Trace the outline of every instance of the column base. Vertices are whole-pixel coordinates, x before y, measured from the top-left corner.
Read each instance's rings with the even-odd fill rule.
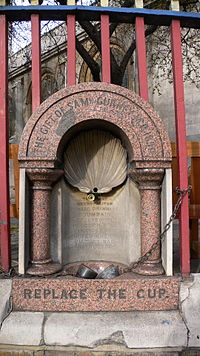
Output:
[[[165,274],[165,272],[163,268],[161,263],[146,263],[139,265],[134,269],[133,268],[132,272],[142,275],[153,276],[161,275]]]
[[[53,263],[49,263],[47,264],[33,264],[27,269],[26,273],[32,275],[41,276],[50,275],[55,273],[61,270],[62,268],[63,267],[59,264]]]

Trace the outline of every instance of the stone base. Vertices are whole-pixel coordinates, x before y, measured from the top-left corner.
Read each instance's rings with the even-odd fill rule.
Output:
[[[62,268],[63,267],[59,264],[54,263],[51,263],[47,264],[32,264],[31,267],[28,268],[26,273],[31,275],[40,276],[44,276],[51,275],[61,270]]]
[[[83,352],[82,356],[91,356],[95,355],[108,356],[138,355],[143,352],[147,356],[151,352],[153,356],[158,356],[159,352],[164,356],[176,352],[174,356],[200,356],[200,327],[199,323],[200,317],[200,274],[195,273],[185,280],[181,278],[179,300],[180,310],[117,312],[59,312],[47,313],[24,311],[12,311],[10,301],[18,287],[20,291],[15,298],[21,296],[23,284],[25,288],[30,288],[31,279],[36,289],[36,277],[29,278],[29,286],[23,278],[16,279],[15,291],[12,287],[13,279],[0,279],[0,355],[5,356],[8,349],[18,354],[20,349],[27,350],[29,356],[44,355],[49,356],[47,350],[52,350],[52,355],[59,356],[62,349],[65,355],[79,356],[79,351]],[[180,280],[173,278],[160,277],[155,279],[159,280],[168,280],[169,291],[176,291],[169,287]],[[152,277],[141,278],[138,274],[131,279],[133,284],[136,279],[149,280],[156,280]],[[40,278],[40,281],[47,281],[51,287],[51,278]],[[125,274],[125,283],[128,278]],[[41,303],[40,299],[34,301]],[[20,285],[17,281],[21,280]]]
[[[133,271],[133,272],[144,276],[159,276],[164,274],[165,272],[163,268],[161,263],[145,263],[141,265],[138,265]]]
[[[41,278],[17,278],[13,279],[12,292],[14,310],[41,311],[123,311],[146,310],[163,310],[178,309],[179,285],[179,279],[174,277],[138,277],[131,273],[127,273],[114,279],[96,280],[87,280],[73,277]]]

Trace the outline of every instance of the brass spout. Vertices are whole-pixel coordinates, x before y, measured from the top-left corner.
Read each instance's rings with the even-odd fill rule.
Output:
[[[95,194],[90,193],[88,194],[87,195],[87,200],[90,201],[94,201],[95,199]]]

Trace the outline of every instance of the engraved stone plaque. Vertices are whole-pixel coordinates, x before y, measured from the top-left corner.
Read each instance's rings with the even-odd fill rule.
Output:
[[[13,310],[46,311],[122,311],[145,310],[163,310],[178,309],[178,302],[180,281],[176,278],[156,277],[147,279],[139,277],[128,279],[128,275],[123,279],[118,278],[113,280],[81,280],[77,278],[72,280],[63,278],[29,279],[17,278],[13,279],[13,286],[12,290],[13,302]]]
[[[109,261],[128,264],[139,257],[140,251],[139,211],[140,207],[139,202],[139,193],[137,187],[129,178],[123,186],[117,188],[106,194],[102,194],[97,201],[87,201],[87,195],[70,186],[63,180],[57,184],[54,188],[52,196],[52,205],[53,217],[51,225],[51,231],[52,251],[56,252],[54,258],[58,260],[64,264],[81,261]],[[54,245],[58,241],[57,246]]]

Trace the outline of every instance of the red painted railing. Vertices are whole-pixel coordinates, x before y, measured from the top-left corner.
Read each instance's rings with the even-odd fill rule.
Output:
[[[139,94],[144,100],[148,101],[148,86],[147,73],[146,54],[145,33],[144,22],[144,18],[142,17],[136,17],[135,21],[135,25],[136,45],[137,60],[138,76]]]
[[[107,15],[101,15],[101,45],[102,65],[102,81],[105,82],[110,83],[111,81],[111,72],[110,53],[110,39],[109,20],[109,16]]]
[[[0,82],[0,243],[1,263],[3,270],[8,271],[11,263],[10,259],[11,255],[10,240],[10,219],[9,208],[10,210],[9,201],[9,163],[8,156],[9,158],[8,139],[8,117],[7,113],[8,111],[7,107],[8,99],[8,72],[7,68],[8,64],[8,43],[7,21],[5,15],[0,15]]]
[[[75,15],[67,15],[67,85],[70,86],[75,85],[76,83],[76,52],[75,41],[76,37],[75,28]]]
[[[98,10],[91,8],[79,9],[75,6],[68,7],[60,6],[55,14],[50,7],[41,7],[35,6],[31,8],[26,7],[26,13],[22,8],[15,12],[8,8],[5,12],[11,20],[23,19],[31,13],[32,35],[32,107],[33,111],[40,105],[41,99],[41,60],[40,37],[40,20],[48,18],[48,12],[60,19],[62,16],[67,17],[67,66],[66,81],[68,86],[76,84],[76,43],[75,22],[76,20],[74,11],[87,12],[88,20],[95,20],[99,17],[101,24],[101,44],[102,66],[102,81],[110,83],[111,79],[110,46],[109,22],[115,20],[120,22],[120,14],[123,14],[121,23],[123,21],[123,17],[130,13],[132,17],[127,22],[134,21],[135,17],[135,28],[137,52],[138,78],[139,94],[144,100],[148,101],[148,87],[146,57],[145,32],[145,21],[151,24],[153,20],[157,26],[161,24],[160,21],[167,25],[171,22],[171,35],[173,62],[174,86],[174,98],[177,141],[177,147],[179,167],[179,181],[180,189],[186,189],[188,185],[187,174],[186,137],[182,63],[180,27],[180,20],[174,19],[175,15],[169,11],[162,14],[162,18],[154,11],[146,11],[142,9],[125,9],[111,10],[109,15],[109,8],[98,8]],[[0,14],[0,65],[1,77],[0,86],[0,224],[1,232],[0,239],[1,263],[4,270],[8,271],[10,267],[10,242],[9,219],[9,194],[8,171],[8,137],[7,98],[8,94],[7,85],[7,23],[5,14]],[[180,239],[181,271],[185,276],[190,272],[189,237],[188,197],[186,194],[180,213]],[[190,22],[190,26],[198,27],[196,16],[193,25],[189,15],[182,15],[187,19],[186,24]],[[31,12],[34,7],[33,13]]]
[[[173,20],[171,26],[172,61],[173,66],[174,100],[176,129],[176,131],[177,158],[178,158],[179,186],[180,189],[183,190],[188,188],[188,177],[187,158],[186,135],[185,110],[184,99],[183,71],[182,56],[181,43],[180,20]],[[190,271],[190,251],[189,228],[189,209],[188,194],[186,194],[183,200],[183,202],[180,208],[180,255],[181,271],[183,275],[187,275]]]
[[[41,53],[40,32],[40,20],[39,15],[35,14],[31,15],[32,47],[32,111],[34,112],[40,104],[41,102]]]

